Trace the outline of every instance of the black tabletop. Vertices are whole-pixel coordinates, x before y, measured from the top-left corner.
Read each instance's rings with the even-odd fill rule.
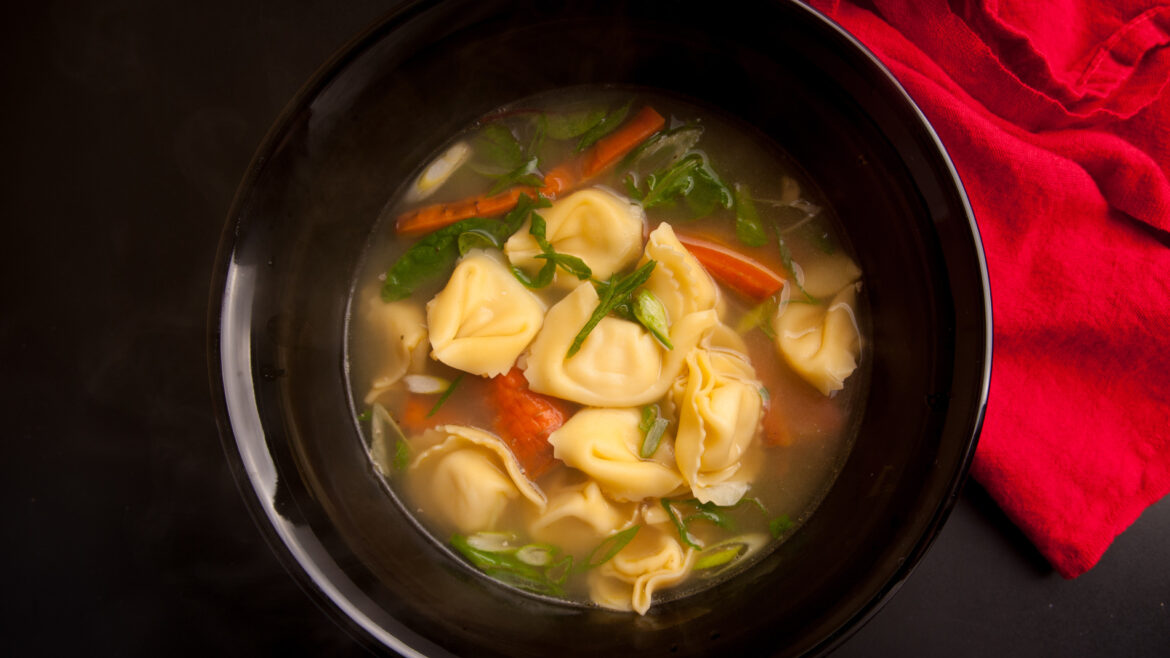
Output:
[[[5,524],[0,652],[7,655],[265,655],[361,655],[364,648],[311,601],[283,569],[253,523],[226,465],[212,410],[205,343],[210,279],[216,248],[236,184],[280,109],[328,56],[395,4],[390,0],[327,2],[113,0],[97,3],[64,1],[10,8],[3,23],[2,194],[4,241],[0,376],[6,430],[1,485]],[[1091,656],[1170,655],[1170,499],[1156,504],[1114,543],[1096,568],[1072,582],[1058,576],[975,482],[971,482],[933,548],[889,604],[839,650],[838,655]]]

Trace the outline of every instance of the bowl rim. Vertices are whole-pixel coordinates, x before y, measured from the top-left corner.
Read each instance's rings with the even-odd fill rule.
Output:
[[[327,570],[346,578],[340,569],[323,569],[318,560],[333,560],[311,533],[299,532],[276,511],[273,494],[275,478],[272,457],[249,449],[241,434],[258,431],[265,436],[250,383],[254,375],[251,368],[232,368],[239,363],[250,364],[249,336],[242,341],[224,329],[235,321],[229,306],[235,289],[243,287],[233,261],[239,242],[241,222],[247,210],[253,188],[304,107],[350,64],[388,35],[443,0],[406,0],[351,37],[321,64],[281,110],[256,149],[233,196],[216,251],[210,285],[207,318],[208,372],[217,427],[229,470],[253,521],[278,561],[311,600],[351,638],[368,649],[390,649],[407,657],[450,653],[404,626],[391,632],[354,605],[353,598],[366,596],[351,583],[339,582]],[[784,1],[843,40],[895,93],[889,100],[904,106],[944,169],[938,172],[940,181],[949,183],[947,191],[956,195],[965,217],[979,273],[983,341],[979,377],[978,400],[967,432],[968,439],[951,475],[950,485],[912,548],[876,594],[835,629],[807,649],[807,655],[833,652],[870,621],[901,588],[941,531],[968,479],[986,412],[992,368],[993,326],[991,289],[982,237],[962,181],[947,151],[925,114],[886,65],[865,45],[825,14],[797,0]]]

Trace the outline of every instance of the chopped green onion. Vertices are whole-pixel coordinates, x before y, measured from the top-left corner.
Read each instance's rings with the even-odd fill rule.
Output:
[[[651,290],[641,289],[633,299],[633,314],[642,325],[667,349],[674,349],[670,340],[669,341],[666,313],[664,306],[657,296]]]
[[[697,557],[693,568],[696,570],[701,570],[723,565],[739,557],[745,548],[741,545],[723,547],[713,547],[705,550]]]
[[[601,565],[607,562],[628,545],[637,533],[641,526],[636,525],[609,536],[591,551],[585,562],[583,569],[588,570]],[[594,559],[598,554],[602,556],[598,559]]]
[[[669,425],[669,419],[662,417],[658,417],[653,423],[650,429],[646,434],[642,443],[640,451],[640,456],[644,459],[650,459],[656,451],[666,430]]]
[[[408,391],[418,394],[436,394],[444,392],[451,386],[451,382],[445,379],[436,376],[412,374],[404,376],[402,379]]]
[[[551,565],[557,549],[551,545],[545,544],[529,544],[522,547],[516,551],[516,556],[520,561],[533,566],[546,566]]]
[[[511,551],[515,550],[514,542],[516,541],[516,536],[510,533],[486,531],[481,531],[466,537],[466,541],[468,545],[480,551],[497,552]]]
[[[633,291],[646,282],[657,263],[653,259],[648,261],[626,276],[610,280],[600,285],[599,302],[593,313],[575,337],[567,352],[566,358],[570,358],[577,353],[590,332],[611,311],[619,304],[626,301]]]
[[[438,399],[432,409],[428,412],[427,417],[433,416],[452,394],[464,376],[461,372],[450,384]]]

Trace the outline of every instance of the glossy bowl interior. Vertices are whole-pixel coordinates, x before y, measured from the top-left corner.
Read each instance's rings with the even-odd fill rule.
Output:
[[[211,307],[211,370],[228,457],[259,523],[290,570],[360,641],[406,653],[535,656],[638,652],[642,655],[797,655],[830,649],[873,613],[903,580],[937,533],[965,479],[983,413],[990,370],[990,303],[979,236],[959,181],[935,136],[913,104],[877,61],[831,23],[797,3],[762,4],[743,10],[688,11],[673,3],[503,3],[458,1],[410,4],[352,43],[306,87],[273,128],[240,189],[222,242]],[[492,108],[541,91],[580,84],[627,84],[669,91],[721,109],[751,124],[800,163],[834,206],[858,254],[872,313],[872,384],[855,449],[817,512],[796,534],[750,571],[699,595],[657,606],[646,617],[546,603],[487,582],[435,547],[392,502],[371,469],[347,397],[343,356],[346,303],[356,264],[385,203],[399,185],[452,133]]]

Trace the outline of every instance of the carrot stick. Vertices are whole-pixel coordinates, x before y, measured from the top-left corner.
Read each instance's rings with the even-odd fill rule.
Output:
[[[666,119],[651,107],[646,106],[617,130],[601,139],[592,147],[584,153],[581,159],[581,173],[583,181],[592,178],[611,166],[664,126]]]
[[[459,221],[473,217],[491,217],[505,214],[516,205],[522,193],[535,197],[534,187],[518,186],[492,196],[482,195],[468,199],[448,203],[426,206],[400,215],[396,221],[396,229],[398,233],[406,235],[416,235],[428,233]]]
[[[665,123],[665,118],[648,105],[612,133],[603,138],[579,156],[557,166],[546,175],[539,192],[550,198],[571,190],[603,172],[660,129]],[[396,221],[396,232],[405,235],[417,235],[430,232],[470,217],[492,217],[504,214],[516,206],[521,193],[535,197],[538,190],[525,186],[518,186],[492,196],[481,195],[468,199],[426,206],[401,214]]]
[[[553,449],[547,440],[548,436],[565,422],[568,414],[562,403],[555,399],[530,391],[525,377],[519,368],[514,367],[509,373],[492,378],[490,385],[491,399],[497,411],[495,430],[510,448],[528,477],[535,479],[545,472],[554,462]]]
[[[785,279],[758,261],[730,249],[718,243],[676,233],[679,240],[715,279],[742,294],[758,300],[763,300],[779,291],[785,283]]]

